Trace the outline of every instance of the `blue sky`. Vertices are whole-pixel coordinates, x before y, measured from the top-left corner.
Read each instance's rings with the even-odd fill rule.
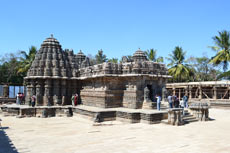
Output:
[[[14,53],[20,50],[27,50],[32,45],[40,48],[41,43],[52,34],[58,39],[63,48],[73,49],[76,54],[81,49],[86,55],[90,54],[95,55],[99,49],[103,49],[104,53],[110,58],[114,57],[119,58],[124,55],[131,55],[140,47],[143,51],[152,48],[157,49],[158,56],[166,57],[178,45],[182,47],[187,53],[187,57],[191,56],[202,56],[204,52],[210,57],[215,54],[208,46],[214,45],[212,38],[219,31],[226,30],[230,31],[230,0],[36,0],[0,0],[0,55],[12,52]]]

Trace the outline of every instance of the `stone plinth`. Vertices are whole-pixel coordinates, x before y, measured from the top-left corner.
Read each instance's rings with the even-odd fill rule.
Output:
[[[209,119],[209,107],[208,103],[202,102],[195,102],[197,103],[192,103],[189,108],[192,114],[200,121],[208,121]]]
[[[65,116],[69,117],[73,115],[72,108],[72,106],[50,106],[52,107],[46,106],[38,106],[34,107],[24,106],[2,106],[1,109],[3,113],[3,115],[7,116],[11,116],[28,117],[45,117],[43,118],[50,117],[56,117]]]
[[[122,111],[118,111],[117,110],[116,115],[117,120],[126,122],[131,123],[139,123],[140,121],[140,112],[134,112]]]
[[[27,108],[23,109],[25,108],[21,108],[19,112],[19,116],[24,117],[35,117],[36,115],[36,109],[34,108],[28,108],[30,109]]]
[[[167,118],[167,114],[160,112],[156,112],[154,113],[141,113],[141,122],[143,123],[152,124],[156,124],[162,122],[160,121]]]
[[[183,109],[181,108],[171,108],[173,109],[169,109],[168,112],[168,124],[179,126],[184,124],[182,120],[181,116]]]

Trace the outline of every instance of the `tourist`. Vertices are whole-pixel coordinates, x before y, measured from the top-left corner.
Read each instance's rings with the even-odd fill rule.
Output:
[[[186,94],[183,96],[183,101],[185,109],[186,108],[188,108],[188,98]]]
[[[19,92],[16,96],[16,104],[19,105],[20,105],[20,94]]]
[[[161,96],[159,95],[156,96],[157,102],[157,110],[160,111],[161,100]]]
[[[176,95],[174,98],[174,106],[175,108],[179,108],[179,106],[180,102],[178,97]]]
[[[76,93],[74,99],[74,101],[75,107],[78,103],[78,94]]]
[[[170,93],[168,97],[169,108],[173,108],[173,98]]]
[[[33,108],[35,105],[36,100],[36,96],[34,94],[31,98],[31,104]]]
[[[21,103],[24,104],[25,104],[25,96],[23,92],[21,95]]]
[[[72,104],[72,106],[75,106],[75,102],[74,101],[75,97],[74,93],[71,98]]]

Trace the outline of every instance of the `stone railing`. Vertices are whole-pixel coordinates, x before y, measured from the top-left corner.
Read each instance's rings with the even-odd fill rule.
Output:
[[[209,119],[209,111],[210,105],[209,107],[208,103],[204,102],[194,102],[196,103],[192,103],[189,107],[190,110],[193,115],[200,121],[208,121]]]
[[[168,112],[168,124],[179,126],[179,125],[183,125],[184,124],[181,116],[183,109],[181,108],[171,108],[173,109],[169,109]]]

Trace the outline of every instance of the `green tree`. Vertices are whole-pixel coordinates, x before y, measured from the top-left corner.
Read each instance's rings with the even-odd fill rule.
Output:
[[[228,66],[230,59],[230,33],[227,31],[225,30],[221,32],[218,32],[219,36],[214,36],[213,39],[216,46],[211,46],[212,49],[217,52],[215,56],[211,58],[210,63],[212,63],[216,65],[222,65],[225,73],[228,68]]]
[[[204,56],[200,57],[190,57],[188,60],[193,70],[194,74],[193,82],[194,81],[212,81],[217,80],[218,73],[219,74],[221,73],[217,70],[215,68],[212,63],[211,65],[209,62],[211,60],[208,57]]]
[[[99,50],[96,56],[95,56],[97,64],[99,64],[107,61],[107,59],[106,55],[103,54],[103,50],[101,50],[103,49]]]
[[[176,82],[189,81],[189,76],[191,72],[191,70],[189,66],[185,61],[185,56],[186,52],[184,52],[182,48],[178,46],[176,46],[174,50],[173,49],[172,54],[169,54],[170,57],[166,59],[168,59],[170,63],[167,65],[170,67],[168,71],[169,73],[169,75],[173,76],[173,82],[176,81]]]
[[[17,73],[18,69],[19,64],[20,66],[20,61],[19,61],[17,56],[16,55],[11,53],[12,54],[6,55],[1,59],[1,63],[2,63],[0,66],[0,82],[4,84],[22,84],[23,82],[23,76],[22,76]]]
[[[18,73],[22,74],[24,77],[31,66],[32,63],[34,59],[37,52],[37,50],[35,46],[31,46],[29,49],[29,54],[28,54],[24,51],[22,51],[20,52],[22,56],[20,59],[20,65],[18,69]]]
[[[111,58],[113,59],[109,59],[108,62],[114,63],[118,63],[118,59],[116,58]]]
[[[161,57],[157,57],[157,50],[155,49],[151,49],[146,51],[145,52],[145,53],[149,61],[158,62],[164,62],[164,61],[163,57],[159,56]]]

